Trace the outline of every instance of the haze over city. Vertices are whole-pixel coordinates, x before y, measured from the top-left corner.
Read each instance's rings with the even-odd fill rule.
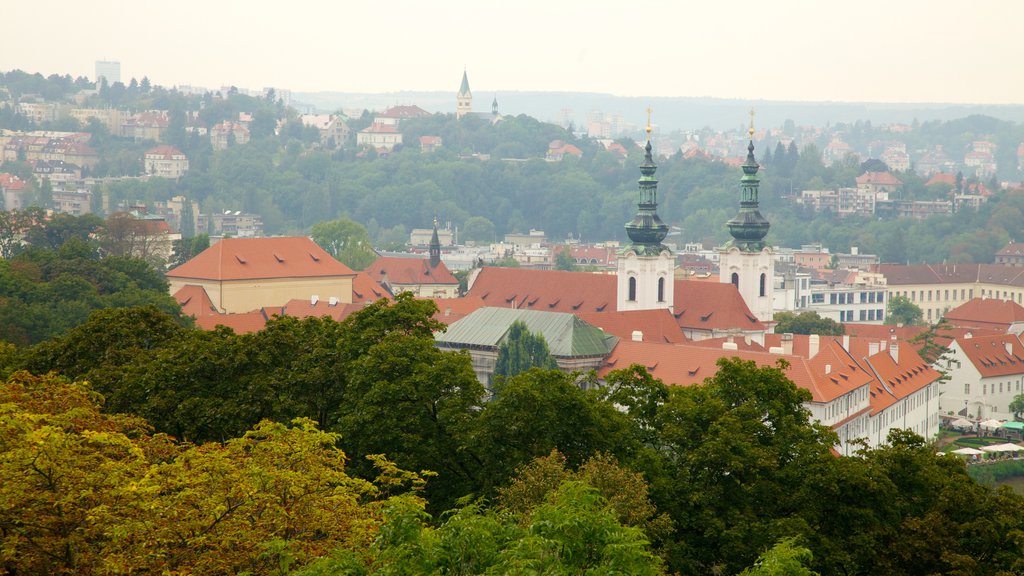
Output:
[[[950,0],[893,2],[873,0],[854,3],[766,2],[600,2],[573,0],[554,3],[529,0],[512,4],[468,1],[365,3],[299,2],[271,8],[240,1],[208,2],[185,0],[172,6],[152,1],[85,3],[44,0],[5,6],[6,22],[28,22],[45,13],[48,42],[39,42],[34,26],[9,26],[0,40],[0,69],[93,77],[95,60],[119,60],[124,79],[147,76],[158,85],[236,86],[253,89],[271,86],[298,91],[371,92],[453,90],[464,67],[471,73],[474,90],[506,92],[519,90],[595,92],[626,96],[744,98],[798,101],[922,102],[1020,104],[1022,83],[1007,64],[1014,55],[1013,38],[1024,15],[1024,2],[1000,1],[967,4]]]

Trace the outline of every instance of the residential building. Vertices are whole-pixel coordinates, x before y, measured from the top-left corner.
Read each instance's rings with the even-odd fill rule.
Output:
[[[27,182],[14,174],[6,173],[0,173],[0,195],[2,193],[3,209],[8,210],[20,210],[26,207]]]
[[[957,414],[973,420],[1000,419],[1013,419],[1014,415],[1008,405],[1021,392],[1024,378],[1024,349],[1017,335],[975,336],[969,333],[955,339],[949,346],[949,351],[937,363],[948,373],[949,379],[940,384],[940,411],[944,414]]]
[[[441,149],[443,146],[443,139],[439,136],[432,136],[426,135],[420,137],[419,142],[421,151],[426,152],[434,152]]]
[[[362,147],[372,147],[381,152],[390,152],[397,146],[402,144],[402,134],[395,125],[375,122],[357,133],[357,146]]]
[[[451,273],[441,260],[441,245],[436,224],[430,244],[428,259],[410,258],[380,257],[367,267],[365,272],[369,277],[394,294],[410,292],[419,297],[440,298],[455,298],[459,296],[459,281]]]
[[[210,135],[211,145],[214,150],[225,150],[230,144],[243,145],[248,143],[250,139],[250,131],[242,124],[226,120],[212,127],[209,133]]]
[[[877,194],[886,194],[886,198],[898,196],[902,189],[902,182],[889,172],[867,172],[856,178],[857,188]]]
[[[975,298],[946,312],[943,317],[951,326],[975,331],[988,330],[1004,334],[1021,334],[1024,330],[1024,306],[1012,301],[993,298]]]
[[[144,153],[144,169],[146,173],[155,177],[176,179],[181,177],[188,171],[189,163],[186,155],[172,145],[161,145],[150,149]]]
[[[355,273],[338,261],[307,237],[278,237],[274,238],[224,238],[192,259],[166,273],[172,296],[187,286],[197,286],[203,288],[218,313],[249,312],[263,307],[282,306],[292,299],[308,300],[317,295],[335,295],[341,303],[351,303]]]
[[[1010,242],[995,254],[995,264],[1005,266],[1024,267],[1024,243],[1018,242]]]
[[[213,237],[257,238],[263,235],[263,228],[262,217],[257,214],[245,213],[227,210],[222,213],[204,214],[199,214],[197,231],[205,231]]]
[[[571,143],[567,143],[561,140],[554,140],[549,143],[549,148],[546,154],[546,160],[550,162],[561,162],[566,155],[578,158],[582,157],[583,153],[580,149]]]
[[[169,113],[164,110],[149,110],[151,111],[140,112],[128,118],[121,127],[120,132],[121,136],[138,140],[148,140],[157,141],[161,140],[163,133],[167,128],[169,124]]]

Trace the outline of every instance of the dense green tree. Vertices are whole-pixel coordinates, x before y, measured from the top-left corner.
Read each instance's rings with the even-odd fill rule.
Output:
[[[904,296],[895,295],[890,298],[887,307],[887,311],[885,323],[891,325],[916,325],[921,323],[923,319],[923,313],[920,307],[919,307]]]
[[[1021,421],[1024,414],[1024,394],[1018,394],[1013,399],[1009,405],[1008,409],[1014,414],[1015,421]]]
[[[841,335],[845,333],[845,329],[843,325],[830,319],[820,317],[815,311],[798,313],[788,312],[779,312],[774,315],[774,319],[777,323],[775,329],[776,333],[833,335]]]
[[[460,232],[461,240],[484,243],[489,243],[495,241],[495,227],[493,223],[486,218],[479,216],[474,216],[467,219],[464,223]]]
[[[354,270],[362,270],[376,259],[377,255],[373,249],[366,229],[361,225],[347,218],[336,219],[338,220],[319,222],[313,226],[311,232],[312,239],[334,257]]]
[[[498,347],[498,352],[494,372],[496,382],[504,378],[510,377],[535,367],[549,369],[553,369],[557,367],[554,357],[550,354],[547,343],[542,334],[534,334],[530,332],[525,323],[518,321],[512,323]]]

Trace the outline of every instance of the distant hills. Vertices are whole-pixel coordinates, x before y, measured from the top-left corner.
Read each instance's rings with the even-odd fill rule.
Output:
[[[500,113],[508,115],[526,114],[540,120],[554,122],[560,118],[562,109],[571,109],[570,119],[580,128],[584,127],[588,111],[599,111],[610,115],[621,114],[625,122],[639,127],[646,123],[646,107],[654,108],[654,122],[661,129],[667,131],[700,129],[707,127],[723,130],[746,125],[750,108],[757,110],[757,124],[765,126],[779,126],[788,119],[800,125],[824,126],[841,122],[869,121],[873,124],[924,122],[934,120],[950,120],[978,114],[1015,122],[1024,122],[1024,105],[987,105],[916,103],[795,102],[709,98],[624,97],[597,93],[555,92],[506,92],[474,91],[474,110],[489,113],[493,99],[497,97]],[[415,104],[431,112],[455,112],[455,92],[419,92],[407,91],[387,93],[342,93],[338,92],[294,93],[292,104],[303,111],[330,111],[355,108],[380,109],[399,104]]]

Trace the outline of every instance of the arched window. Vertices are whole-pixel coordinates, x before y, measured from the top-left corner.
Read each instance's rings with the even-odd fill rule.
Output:
[[[739,286],[739,277],[738,273],[732,273],[731,278],[731,283],[738,288]]]
[[[766,294],[766,277],[765,273],[760,274],[759,296],[764,297]]]
[[[636,301],[636,277],[630,277],[628,281],[628,301]]]
[[[665,278],[659,278],[658,281],[658,288],[657,286],[658,293],[657,302],[665,302],[664,288],[665,290]]]

